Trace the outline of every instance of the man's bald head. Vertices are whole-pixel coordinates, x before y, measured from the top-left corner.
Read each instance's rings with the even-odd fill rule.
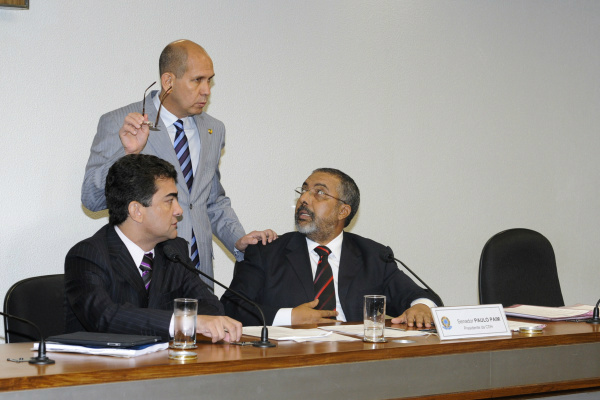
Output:
[[[167,45],[162,52],[159,58],[159,72],[160,76],[168,72],[173,73],[178,79],[185,73],[187,64],[188,55],[191,52],[195,52],[198,54],[203,54],[208,58],[210,58],[204,48],[197,44],[189,40],[183,40],[175,41]]]

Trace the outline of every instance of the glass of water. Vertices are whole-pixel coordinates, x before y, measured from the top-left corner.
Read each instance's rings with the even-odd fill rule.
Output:
[[[177,359],[190,359],[198,357],[196,352],[189,350],[196,348],[196,322],[198,303],[198,299],[179,298],[174,300],[174,336],[169,355],[170,358]]]
[[[386,296],[382,295],[364,295],[364,342],[385,342],[384,331],[385,326],[386,304]]]

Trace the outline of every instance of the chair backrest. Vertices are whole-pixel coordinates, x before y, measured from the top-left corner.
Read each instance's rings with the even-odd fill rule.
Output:
[[[64,294],[64,274],[56,274],[29,278],[16,282],[8,291],[4,300],[4,312],[33,322],[39,327],[44,337],[64,333],[65,327]],[[5,339],[7,343],[39,341],[39,332],[32,326],[23,322],[4,317]]]
[[[490,304],[501,303],[504,307],[516,304],[522,304],[557,307],[564,306],[564,302],[558,277],[555,256],[551,243],[541,234],[532,230],[520,228],[516,228],[501,232],[491,237],[485,245],[481,255],[479,273],[479,296],[480,304]]]

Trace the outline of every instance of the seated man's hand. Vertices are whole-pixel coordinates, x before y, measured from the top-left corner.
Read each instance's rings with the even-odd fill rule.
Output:
[[[415,305],[406,310],[403,314],[398,317],[392,319],[391,322],[393,324],[402,324],[406,323],[410,327],[415,326],[419,328],[425,327],[427,328],[431,328],[433,319],[430,308],[424,304],[415,304]]]
[[[335,321],[326,317],[334,317],[338,315],[338,311],[328,310],[314,310],[320,300],[316,299],[310,302],[302,304],[292,309],[291,319],[292,325],[306,324],[332,323],[331,322]]]
[[[213,344],[214,343],[220,340],[224,340],[228,342],[239,341],[242,334],[242,325],[240,322],[226,316],[218,316],[198,315],[197,317],[196,332],[212,339]]]
[[[248,245],[253,245],[259,243],[259,240],[264,245],[270,243],[278,238],[277,233],[270,229],[262,231],[253,231],[242,237],[235,243],[235,246],[239,251],[244,252]]]

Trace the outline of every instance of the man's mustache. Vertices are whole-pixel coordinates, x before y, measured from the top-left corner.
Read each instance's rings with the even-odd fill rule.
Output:
[[[299,219],[299,214],[302,212],[306,212],[310,217],[310,218],[314,220],[314,213],[305,206],[303,205],[302,205],[296,210],[296,214],[295,216],[297,222]]]

